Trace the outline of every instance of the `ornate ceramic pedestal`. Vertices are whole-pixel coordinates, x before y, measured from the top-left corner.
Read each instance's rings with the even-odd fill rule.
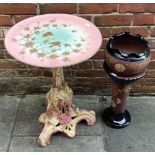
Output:
[[[106,57],[105,60],[104,64],[104,68],[107,73],[112,79],[113,80],[112,87],[112,105],[104,111],[103,118],[105,123],[109,126],[115,128],[123,128],[129,125],[130,121],[131,121],[131,117],[129,113],[126,109],[126,105],[128,96],[130,91],[131,85],[134,81],[139,79],[143,77],[145,74],[147,65],[149,64],[150,58],[150,51],[148,43],[141,36],[137,35],[130,34],[126,32],[122,33],[111,37],[107,45]]]
[[[46,112],[41,115],[39,119],[39,121],[45,125],[39,137],[38,141],[39,145],[44,146],[45,146],[50,143],[50,139],[51,135],[57,132],[62,132],[68,136],[70,137],[74,137],[75,135],[76,124],[82,120],[86,120],[88,125],[93,125],[95,122],[95,112],[90,110],[88,111],[89,110],[80,109],[74,105],[72,107],[73,94],[72,89],[68,87],[67,83],[64,81],[63,70],[62,68],[56,68],[54,69],[53,70],[53,81],[51,89],[47,94],[47,108]]]
[[[6,48],[11,55],[18,60],[29,65],[47,68],[53,68],[53,79],[52,86],[50,90],[47,94],[47,108],[46,112],[39,117],[39,121],[45,125],[39,137],[38,142],[39,146],[45,146],[50,143],[50,139],[51,135],[57,132],[61,132],[65,134],[70,137],[74,137],[77,123],[82,120],[86,120],[88,125],[93,125],[95,122],[95,111],[80,109],[72,104],[73,94],[72,90],[68,86],[64,79],[63,72],[63,67],[73,65],[85,61],[91,57],[97,52],[101,45],[102,41],[102,37],[98,29],[90,22],[86,20],[76,16],[64,14],[48,14],[29,18],[18,23],[13,27],[9,31],[5,39],[5,44]]]

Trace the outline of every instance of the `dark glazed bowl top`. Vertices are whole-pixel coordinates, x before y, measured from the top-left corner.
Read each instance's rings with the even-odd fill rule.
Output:
[[[138,34],[137,35],[129,33],[130,32],[124,32],[111,36],[107,45],[107,51],[112,55],[118,58],[122,59],[126,61],[137,61],[146,59],[150,54],[150,47],[148,43],[143,37]]]

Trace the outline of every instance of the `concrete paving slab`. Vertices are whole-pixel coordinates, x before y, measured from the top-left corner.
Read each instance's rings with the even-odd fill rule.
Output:
[[[45,101],[45,96],[43,95],[27,95],[23,98],[22,98],[19,106],[19,110],[17,114],[17,119],[15,124],[15,128],[13,134],[14,135],[39,135],[41,131],[43,126],[39,123],[38,119],[41,113],[43,113],[45,111],[45,107],[42,105]]]
[[[2,152],[6,151],[9,143],[11,134],[15,119],[18,107],[19,101],[20,99],[18,97],[14,96],[0,96],[0,152]]]
[[[79,95],[74,97],[74,104],[80,107],[81,108],[87,109],[90,110],[90,109],[95,111],[96,115],[96,120],[95,124],[91,126],[87,126],[86,123],[82,122],[77,125],[77,134],[75,135],[80,135],[87,136],[94,135],[99,136],[104,135],[104,131],[105,125],[103,123],[101,118],[103,109],[103,105],[101,104],[98,96],[89,95],[81,96],[83,95]]]
[[[14,137],[11,144],[10,151],[11,152],[101,152],[105,151],[104,149],[103,138],[98,136],[77,136],[72,139],[58,135],[54,135],[51,140],[52,144],[48,145],[49,146],[43,148],[39,147],[38,146],[36,142],[37,141],[37,137]]]
[[[107,151],[126,152],[141,152],[150,151],[154,152],[155,150],[155,97],[130,97],[128,101],[128,105],[127,108],[131,115],[131,123],[127,128],[121,129],[113,129],[106,126],[105,132],[106,136],[106,149]]]

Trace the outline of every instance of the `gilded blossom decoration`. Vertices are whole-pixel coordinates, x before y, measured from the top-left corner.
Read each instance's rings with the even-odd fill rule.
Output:
[[[58,23],[55,18],[47,23],[41,24],[40,22],[36,22],[35,26],[27,26],[24,28],[24,32],[22,32],[16,37],[11,39],[14,41],[18,42],[22,49],[21,54],[29,53],[30,54],[37,54],[38,58],[42,58],[47,57],[51,59],[61,58],[64,61],[70,61],[70,60],[69,56],[74,53],[74,54],[78,53],[82,53],[88,49],[89,44],[87,41],[89,36],[90,35],[81,33],[81,31],[79,27],[69,24],[64,24],[59,21]],[[25,53],[22,51],[26,49]]]

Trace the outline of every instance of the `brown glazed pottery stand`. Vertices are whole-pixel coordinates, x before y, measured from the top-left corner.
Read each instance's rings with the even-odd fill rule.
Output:
[[[111,107],[108,108],[104,111],[103,116],[104,122],[109,126],[113,128],[123,128],[129,125],[130,121],[131,121],[131,117],[129,113],[126,109],[126,105],[131,86],[131,83],[141,78],[145,75],[146,70],[150,60],[150,48],[147,41],[139,35],[135,35],[127,32],[122,32],[122,33],[112,36],[109,40],[106,51],[105,56],[104,68],[106,72],[111,78],[113,82],[112,85],[112,102]]]

